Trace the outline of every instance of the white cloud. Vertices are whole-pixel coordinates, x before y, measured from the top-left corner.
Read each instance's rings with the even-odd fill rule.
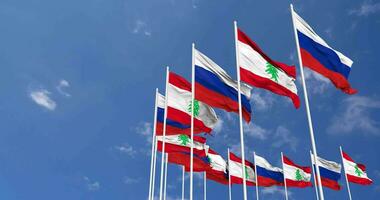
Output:
[[[291,133],[287,128],[283,126],[279,126],[276,130],[273,137],[274,143],[273,141],[272,146],[278,148],[284,146],[288,146],[292,149],[290,150],[296,151],[296,150],[299,140],[293,135]]]
[[[372,14],[374,14],[380,11],[380,2],[374,3],[371,1],[363,1],[359,8],[350,10],[349,13],[350,15],[363,16],[368,16]]]
[[[314,72],[307,68],[304,68],[304,74],[306,80],[307,80],[306,84],[309,92],[310,91],[314,94],[323,94],[331,85],[330,80],[315,72]],[[298,78],[298,79],[301,84],[301,77]]]
[[[256,124],[252,123],[248,123],[250,124],[244,124],[244,133],[248,134],[246,135],[257,139],[263,140],[267,139],[267,138],[270,133],[269,131]]]
[[[133,147],[128,144],[124,144],[119,146],[114,146],[114,149],[119,151],[121,153],[126,154],[131,157],[134,157],[135,156],[137,152]]]
[[[123,181],[125,184],[134,184],[140,182],[141,179],[139,178],[125,177]]]
[[[139,19],[137,20],[136,20],[133,28],[132,33],[137,34],[141,33],[148,37],[152,35],[151,31],[148,28],[146,22],[143,21]]]
[[[254,90],[251,96],[251,100],[253,103],[253,110],[257,110],[262,111],[266,110],[272,107],[274,103],[274,99],[273,94],[271,94],[267,92],[256,90]]]
[[[223,128],[223,125],[224,121],[220,118],[219,118],[216,124],[213,129],[213,133],[214,132],[217,134],[221,132]]]
[[[351,96],[347,98],[343,101],[343,111],[339,113],[333,117],[330,125],[327,129],[329,133],[340,134],[345,134],[350,133],[355,130],[360,130],[365,131],[366,134],[380,135],[380,124],[378,121],[371,118],[371,111],[380,109],[380,101],[367,97],[354,95],[356,96]]]
[[[38,89],[30,92],[30,94],[29,94],[33,101],[39,105],[47,109],[52,111],[55,110],[57,105],[56,102],[49,97],[50,93],[50,92],[44,89]]]
[[[100,189],[100,183],[98,181],[94,181],[90,180],[91,179],[86,176],[84,176],[83,179],[85,182],[86,186],[89,191],[96,191]]]
[[[153,130],[152,125],[153,127],[152,123],[148,122],[142,122],[135,128],[137,129],[135,129],[137,133],[138,133],[144,137],[145,137],[149,145],[150,143],[151,145],[152,139]]]
[[[64,88],[66,88],[70,87],[70,85],[68,81],[63,79],[62,79],[56,87],[57,91],[64,96],[68,97],[72,96],[70,94],[64,91]]]
[[[285,191],[283,187],[266,187],[260,190],[263,195],[269,195],[280,194],[285,195]],[[292,194],[288,189],[288,197],[292,196]]]

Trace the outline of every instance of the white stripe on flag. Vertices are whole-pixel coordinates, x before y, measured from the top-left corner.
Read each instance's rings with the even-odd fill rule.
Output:
[[[284,176],[285,178],[290,180],[299,181],[296,177],[297,177],[297,170],[298,170],[300,174],[303,178],[302,182],[303,181],[310,182],[311,176],[311,174],[305,172],[301,169],[298,168],[294,166],[288,165],[285,162],[284,164]]]

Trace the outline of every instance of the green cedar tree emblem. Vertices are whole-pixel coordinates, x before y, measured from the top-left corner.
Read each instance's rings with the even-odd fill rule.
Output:
[[[363,173],[362,170],[357,166],[359,165],[355,165],[355,172],[360,178]]]
[[[271,64],[272,63],[267,62],[266,67],[266,68],[265,72],[269,74],[271,76],[270,80],[271,79],[275,81],[278,82],[278,69]]]
[[[248,168],[249,167],[245,166],[245,175],[246,179],[249,179],[250,177],[248,172]]]
[[[190,141],[190,140],[189,136],[182,134],[178,136],[178,141],[179,141],[182,143],[180,144],[186,146]]]
[[[305,179],[304,178],[301,174],[299,169],[297,169],[296,172],[296,177],[295,177],[297,181],[301,181]]]
[[[207,158],[206,156],[208,163],[210,163],[213,161],[211,159],[207,154]]]
[[[194,106],[193,113],[195,117],[199,116],[200,104],[198,100],[194,100],[194,103],[192,103],[193,101],[190,102],[188,106],[188,112],[191,113],[192,113],[192,104],[194,104]]]

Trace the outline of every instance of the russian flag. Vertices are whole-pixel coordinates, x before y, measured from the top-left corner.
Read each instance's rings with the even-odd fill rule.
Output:
[[[303,188],[306,187],[310,187],[312,186],[311,179],[311,167],[304,167],[296,164],[286,156],[283,156],[283,172],[286,182],[287,187],[299,187]]]
[[[368,185],[372,184],[372,180],[367,176],[366,169],[365,165],[356,163],[355,162],[348,154],[342,151],[343,161],[344,169],[347,176],[348,181],[354,183],[362,185]]]
[[[190,132],[190,125],[187,124],[183,124],[170,119],[167,119],[166,127],[166,131],[165,135],[180,134],[189,134]],[[156,131],[156,135],[163,135],[164,112],[165,108],[165,98],[162,94],[158,94],[157,104],[157,114]]]
[[[242,159],[230,152],[228,164],[228,168],[229,174],[231,178],[231,183],[234,184],[243,184],[243,178],[242,163]],[[246,160],[245,161],[245,168],[246,180],[246,184],[249,186],[255,186],[256,179],[255,174],[254,168],[254,164]]]
[[[238,94],[238,88],[237,81],[233,80],[224,70],[209,58],[203,54],[199,51],[195,49],[194,55],[195,63],[195,93],[196,99],[204,102],[210,106],[226,110],[228,112],[232,112],[239,113]],[[241,97],[243,118],[248,122],[249,122],[251,118],[250,93],[251,88],[247,85],[241,83]]]
[[[183,125],[190,126],[187,128],[183,126],[186,134],[190,134],[191,115],[192,105],[193,103],[194,107],[194,133],[199,133],[203,132],[210,133],[216,124],[218,120],[214,110],[211,107],[200,101],[196,100],[192,103],[192,99],[191,84],[187,80],[176,74],[170,71],[169,76],[167,104],[167,119],[173,122],[177,122],[182,125]]]
[[[341,165],[335,162],[326,160],[322,158],[318,157],[318,164],[321,178],[322,186],[327,187],[334,190],[339,190],[342,188],[341,187],[338,182],[341,177]],[[314,158],[312,154],[310,159],[313,161],[313,165],[314,163]]]
[[[265,158],[256,155],[254,156],[254,160],[256,167],[258,180],[257,181],[258,186],[268,187],[276,185],[279,186],[283,186],[284,184],[284,178],[282,169],[277,167],[273,167]]]
[[[296,28],[300,49],[301,56],[303,65],[309,68],[327,78],[331,80],[331,81],[335,86],[337,88],[348,94],[355,94],[358,90],[353,89],[348,81],[348,77],[350,72],[353,61],[338,51],[330,47],[300,16],[295,12],[293,12],[293,18],[294,24]]]

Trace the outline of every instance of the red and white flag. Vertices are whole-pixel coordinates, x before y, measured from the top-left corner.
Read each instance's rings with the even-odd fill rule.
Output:
[[[194,136],[194,142],[192,142],[190,137],[188,135],[182,134],[178,134],[180,135],[171,135],[165,136],[165,153],[169,153],[182,152],[190,153],[192,144],[194,149],[194,150],[203,151],[205,152],[203,156],[206,156],[206,154],[209,148],[209,146],[205,144],[206,140],[204,137],[196,136]],[[164,137],[162,136],[156,136],[157,140],[157,145],[158,151],[162,151],[162,142]]]
[[[209,149],[207,156],[210,165],[210,169],[207,171],[206,172],[207,176],[206,174],[207,179],[209,179],[217,182],[223,184],[227,185],[229,183],[228,179],[227,168],[227,163],[225,159],[220,155],[218,153],[211,149]]]
[[[238,54],[241,80],[253,86],[266,89],[280,95],[289,97],[292,100],[295,107],[299,109],[300,103],[299,98],[297,94],[297,88],[295,82],[296,77],[296,73],[295,66],[290,66],[273,60],[266,55],[255,42],[252,41],[245,33],[238,29],[238,45],[237,43],[238,50]]]
[[[349,155],[342,151],[343,156],[343,160],[344,170],[347,176],[348,181],[354,183],[362,185],[368,185],[372,184],[372,180],[367,176],[366,169],[365,165],[357,163],[355,163],[355,162]]]
[[[228,162],[228,167],[231,179],[231,183],[234,184],[243,184],[243,178],[242,163],[242,159],[230,152],[230,158]],[[256,177],[255,178],[254,164],[246,160],[245,161],[245,172],[246,184],[250,186],[254,186]]]
[[[283,156],[283,172],[287,187],[298,187],[302,188],[306,187],[310,187],[312,186],[311,179],[311,167],[306,167],[300,166],[296,164],[286,156]]]

